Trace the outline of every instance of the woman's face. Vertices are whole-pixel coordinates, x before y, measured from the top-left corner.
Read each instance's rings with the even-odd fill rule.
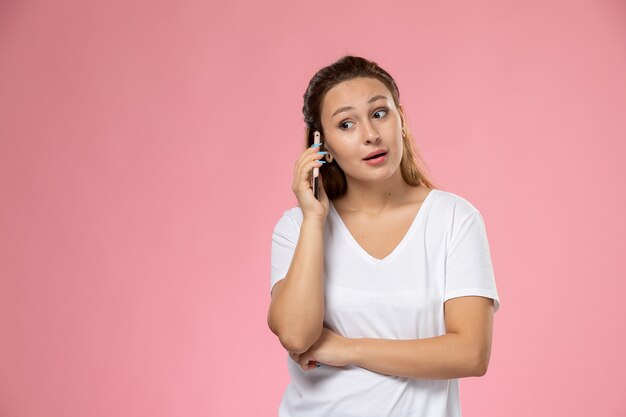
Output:
[[[359,77],[341,83],[328,90],[322,102],[321,121],[324,134],[323,145],[348,177],[363,181],[369,181],[390,178],[399,167],[403,152],[401,108],[395,106],[391,93],[383,83],[373,78]],[[370,153],[380,150],[386,152],[385,156],[369,163],[365,159]]]

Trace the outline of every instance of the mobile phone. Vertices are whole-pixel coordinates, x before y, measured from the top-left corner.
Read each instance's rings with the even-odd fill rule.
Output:
[[[313,170],[313,191],[315,198],[319,200],[319,169],[320,168],[316,167]],[[315,130],[314,135],[314,144],[319,144],[321,140],[320,132]]]

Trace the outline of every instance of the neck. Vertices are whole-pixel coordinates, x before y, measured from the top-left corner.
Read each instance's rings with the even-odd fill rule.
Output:
[[[395,173],[390,177],[386,179],[377,181],[363,181],[346,176],[348,186],[346,194],[337,200],[343,209],[351,211],[357,211],[363,213],[376,215],[388,209],[405,203],[411,194],[410,191],[416,188],[406,183],[402,177],[400,169],[397,169]]]

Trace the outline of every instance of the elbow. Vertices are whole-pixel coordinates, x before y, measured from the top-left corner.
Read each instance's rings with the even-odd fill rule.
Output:
[[[473,370],[473,376],[480,377],[486,375],[488,369],[489,361],[489,352],[479,351],[477,355],[475,355],[474,365]]]
[[[484,363],[480,363],[475,369],[474,376],[479,377],[486,375],[488,367],[488,364]]]
[[[292,340],[294,339],[284,338],[279,336],[279,339],[282,346],[289,352],[300,354],[307,350],[302,349],[301,345],[297,343],[297,341]]]
[[[309,330],[311,332],[298,331],[300,332],[289,331],[288,329],[298,328],[302,330],[301,326],[295,326],[289,323],[278,323],[276,319],[268,312],[268,326],[272,332],[277,336],[281,344],[287,351],[300,354],[305,352],[318,340],[322,333],[323,329],[323,323],[319,324],[318,328]]]
[[[298,339],[293,337],[287,336],[272,324],[268,323],[271,331],[277,336],[281,344],[287,351],[295,353],[302,353],[308,349],[302,349],[302,344],[298,342]]]
[[[278,338],[281,344],[287,351],[300,354],[307,351],[319,336],[314,340],[309,343],[301,336],[295,336],[281,330],[276,326],[268,323],[270,329]]]
[[[290,352],[298,354],[301,354],[305,352],[309,349],[311,345],[304,343],[299,339],[291,337],[285,337],[279,336],[280,342],[285,349]]]
[[[290,352],[301,354],[309,350],[312,345],[319,339],[321,335],[323,330],[323,326],[321,326],[311,334],[307,335],[297,335],[285,333],[281,333],[279,336],[279,339],[284,348]]]
[[[279,331],[275,322],[272,318],[272,312],[271,307],[268,311],[267,318],[267,323],[269,328],[272,332],[274,334],[277,336],[279,336]]]

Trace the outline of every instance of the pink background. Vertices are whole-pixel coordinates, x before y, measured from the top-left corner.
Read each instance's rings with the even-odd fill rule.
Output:
[[[283,211],[297,204],[290,187],[294,163],[303,148],[302,95],[313,73],[348,52],[373,59],[396,78],[411,129],[435,180],[442,189],[462,195],[480,209],[486,222],[502,309],[496,314],[492,356],[487,376],[461,380],[463,416],[625,416],[626,406],[622,377],[626,372],[624,278],[626,110],[626,4],[619,0],[384,2],[379,1],[257,2],[156,1],[138,0],[110,2],[2,0],[0,10],[0,417],[53,416],[275,416],[288,378],[285,351],[267,326],[271,231]]]

